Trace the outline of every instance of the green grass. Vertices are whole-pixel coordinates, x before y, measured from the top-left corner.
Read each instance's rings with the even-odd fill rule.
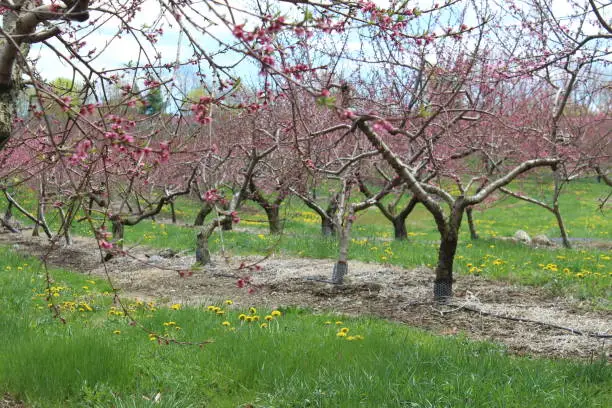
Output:
[[[4,338],[0,345],[0,389],[22,398],[32,407],[247,407],[376,407],[543,407],[605,407],[612,396],[612,369],[602,360],[590,364],[569,361],[521,358],[508,355],[502,346],[467,340],[464,336],[440,337],[401,325],[367,317],[349,318],[315,314],[299,309],[286,309],[265,328],[259,327],[270,310],[248,311],[249,305],[216,305],[225,313],[177,305],[172,309],[126,299],[126,307],[146,330],[133,326],[112,301],[106,282],[61,270],[51,270],[54,281],[47,292],[45,274],[36,260],[19,256],[4,248],[0,248],[0,330]],[[162,338],[196,342],[212,339],[212,343],[201,346],[166,345]],[[53,317],[48,308],[47,294],[61,309],[65,324]],[[248,323],[239,319],[241,313],[260,316],[260,321]],[[350,329],[344,338],[336,335],[343,328]],[[159,393],[159,403],[152,402]]]

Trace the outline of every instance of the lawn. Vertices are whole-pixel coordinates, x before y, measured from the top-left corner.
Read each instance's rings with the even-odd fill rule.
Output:
[[[603,359],[587,363],[570,361],[526,358],[509,355],[501,345],[471,341],[462,336],[437,336],[399,324],[365,316],[347,317],[313,313],[302,309],[259,310],[232,304],[231,300],[197,308],[176,304],[166,307],[133,299],[117,305],[106,281],[63,270],[52,270],[53,281],[49,281],[44,268],[34,259],[18,255],[6,249],[0,249],[0,330],[3,334],[0,350],[0,389],[9,391],[33,407],[350,407],[439,407],[605,407],[612,396],[612,371]],[[52,317],[54,308],[62,318]]]

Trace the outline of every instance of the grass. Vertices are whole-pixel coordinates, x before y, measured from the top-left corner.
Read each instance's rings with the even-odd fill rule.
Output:
[[[0,389],[10,391],[34,407],[266,407],[428,407],[441,406],[464,407],[605,407],[612,396],[612,369],[602,360],[589,364],[569,361],[521,358],[508,355],[500,345],[470,341],[461,335],[448,337],[436,336],[406,326],[364,316],[356,318],[314,314],[302,309],[284,309],[271,321],[264,320],[271,310],[250,310],[246,304],[222,304],[196,308],[178,304],[168,307],[127,299],[126,307],[145,329],[133,325],[115,303],[106,282],[62,270],[52,270],[53,283],[47,288],[44,270],[35,259],[23,257],[0,247],[0,330],[4,334],[0,347]],[[202,347],[166,344],[165,338],[183,341],[214,340]],[[61,308],[65,324],[53,317],[48,308],[49,301]]]

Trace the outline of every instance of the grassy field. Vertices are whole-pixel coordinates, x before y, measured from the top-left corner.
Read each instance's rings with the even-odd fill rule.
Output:
[[[190,308],[180,304],[164,307],[136,300],[126,301],[125,310],[115,303],[106,282],[61,270],[52,270],[53,282],[48,284],[44,270],[37,261],[0,248],[0,332],[4,335],[0,347],[0,390],[9,391],[34,407],[324,407],[606,407],[612,397],[612,370],[603,359],[589,364],[569,361],[521,358],[508,355],[500,345],[470,341],[461,336],[435,336],[406,326],[364,316],[357,318],[313,314],[299,309],[257,310],[230,302],[198,308]],[[49,304],[58,307],[65,324],[51,315]],[[172,341],[197,343],[209,340],[213,342],[201,345],[174,345]],[[126,312],[138,320],[139,325],[131,325]]]

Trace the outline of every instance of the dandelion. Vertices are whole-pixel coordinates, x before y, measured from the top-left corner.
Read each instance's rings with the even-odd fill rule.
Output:
[[[229,299],[227,300],[225,300],[225,304],[228,305],[232,305],[233,303],[233,301]]]
[[[260,328],[267,328],[268,326],[268,324],[266,323],[262,323],[260,326]]]
[[[246,316],[245,319],[245,321],[249,323],[253,321],[253,319],[254,321],[253,316]]]
[[[355,340],[355,336],[347,336],[346,339],[347,341],[351,341]]]
[[[182,305],[177,303],[178,304],[175,304],[171,305],[171,309],[177,311],[181,309],[182,307]]]
[[[258,234],[257,236],[258,238],[263,240],[265,239],[265,235],[263,234]]]
[[[330,325],[333,323],[331,321],[327,321],[323,323],[326,325]]]
[[[164,322],[163,325],[167,327],[172,326],[176,326],[177,323],[173,321],[168,321],[170,322]]]
[[[348,333],[349,332],[349,328],[345,327],[344,327],[340,329],[340,332]]]
[[[121,333],[121,331],[119,330],[115,330],[114,329],[113,334],[118,335],[122,334]]]
[[[243,321],[246,320],[247,316],[248,315],[242,314],[241,314],[238,316],[239,320]]]
[[[576,274],[575,273],[575,277],[579,278],[583,278],[585,275],[585,274],[581,272]]]
[[[225,321],[221,323],[223,324],[221,325],[226,326],[231,326],[231,323],[229,321]]]
[[[339,337],[346,337],[347,335],[347,333],[341,331],[337,333],[336,336]]]
[[[283,314],[281,312],[277,310],[273,310],[271,313],[272,316],[275,317],[279,317]]]
[[[274,317],[270,315],[266,315],[265,318],[266,321],[270,321],[274,319]]]
[[[470,243],[466,245],[466,248],[472,248],[473,244]]]
[[[344,323],[341,321],[336,321],[335,324],[337,325],[341,325]]]
[[[256,315],[257,311],[255,307],[250,307],[249,309],[249,313],[254,315],[255,313]]]
[[[155,334],[151,333],[148,336],[148,337],[150,341],[154,341],[157,340],[157,336]]]

